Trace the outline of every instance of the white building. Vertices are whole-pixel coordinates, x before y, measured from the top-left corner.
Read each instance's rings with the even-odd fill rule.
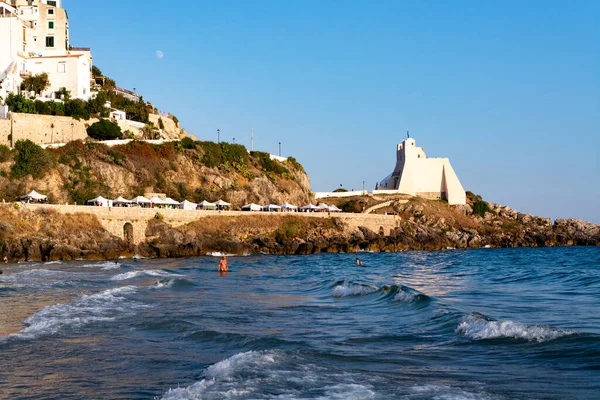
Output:
[[[92,62],[90,48],[75,48],[70,45],[68,16],[62,5],[62,0],[0,0],[0,96],[5,99],[8,93],[18,93],[23,79],[30,75],[35,75],[45,72],[49,75],[50,86],[42,93],[42,97],[53,98],[53,94],[64,87],[70,92],[72,98],[89,99]]]
[[[416,147],[414,139],[408,138],[397,146],[397,160],[393,173],[377,184],[376,190],[393,192],[429,198],[439,198],[447,200],[450,205],[466,204],[466,194],[450,163],[448,158],[427,158],[423,148]]]

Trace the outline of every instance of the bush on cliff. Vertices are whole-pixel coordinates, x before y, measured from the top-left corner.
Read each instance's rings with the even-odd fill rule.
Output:
[[[20,140],[16,142],[15,147],[17,154],[16,161],[12,168],[12,178],[19,179],[31,174],[34,179],[39,179],[54,166],[55,162],[53,155],[29,140]]]
[[[257,151],[254,151],[250,153],[258,162],[261,167],[263,172],[267,174],[267,175],[272,174],[276,175],[283,176],[289,173],[288,169],[276,161],[271,159],[269,153]]]
[[[0,145],[0,163],[8,161],[10,158],[11,152],[10,154],[10,149],[8,146],[4,145]]]
[[[89,136],[95,139],[100,140],[107,140],[120,139],[122,136],[122,132],[120,128],[117,123],[106,120],[103,119],[93,124],[87,128],[87,132]]]

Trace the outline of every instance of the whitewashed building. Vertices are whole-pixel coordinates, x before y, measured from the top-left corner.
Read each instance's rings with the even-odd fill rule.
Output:
[[[92,61],[90,48],[71,47],[69,35],[69,24],[66,10],[62,8],[62,0],[0,0],[0,96],[5,99],[8,93],[18,93],[23,79],[27,76],[48,73],[50,85],[42,94],[42,98],[53,98],[55,93],[64,87],[70,92],[72,98],[89,99]]]
[[[414,139],[408,138],[397,146],[397,161],[393,172],[387,177],[376,185],[376,191],[383,192],[409,194],[409,195],[444,199],[451,205],[466,204],[466,194],[457,176],[452,167],[448,158],[428,158],[422,147],[417,147]]]

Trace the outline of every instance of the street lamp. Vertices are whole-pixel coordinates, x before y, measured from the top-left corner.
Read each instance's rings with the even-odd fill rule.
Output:
[[[235,144],[235,137],[233,137],[233,144]]]
[[[363,193],[361,194],[365,195],[365,182],[363,179],[362,184],[363,188],[362,189]]]
[[[279,142],[279,155],[281,158],[281,142]]]
[[[218,137],[218,143],[220,143],[220,129],[217,129]]]

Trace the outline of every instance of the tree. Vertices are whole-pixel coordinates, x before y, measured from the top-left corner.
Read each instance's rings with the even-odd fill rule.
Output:
[[[41,178],[48,171],[52,168],[55,161],[49,152],[29,140],[18,140],[15,145],[17,152],[16,162],[12,167],[12,174],[13,178],[20,179],[30,174],[35,180]]]
[[[62,100],[64,102],[68,102],[71,98],[71,92],[64,87],[61,87],[56,93],[55,91],[56,96]]]
[[[96,65],[92,66],[92,76],[95,77],[103,77],[102,71],[96,66],[94,66]]]
[[[50,85],[48,74],[46,72],[36,75],[30,75],[24,79],[21,85],[22,89],[30,91],[34,91],[38,96],[43,91],[48,88]]]
[[[89,136],[95,139],[102,140],[107,140],[118,139],[122,138],[122,132],[120,128],[117,123],[104,119],[103,119],[93,124],[87,128],[87,132]]]

